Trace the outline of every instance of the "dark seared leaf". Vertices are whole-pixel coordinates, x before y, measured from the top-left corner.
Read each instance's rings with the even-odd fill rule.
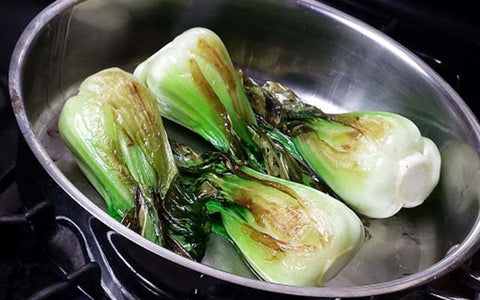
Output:
[[[237,168],[237,163],[234,163],[232,159],[220,152],[205,152],[200,154],[187,145],[175,141],[171,141],[172,150],[175,162],[183,176],[188,176],[195,177],[198,179],[203,175],[207,173],[231,173],[234,168]]]
[[[251,78],[241,71],[239,71],[242,76],[244,88],[248,99],[256,115],[259,116],[274,127],[278,127],[282,122],[285,117],[285,111],[281,102],[277,100],[271,96]]]
[[[164,200],[161,205],[161,216],[165,234],[165,246],[171,250],[183,256],[199,261],[204,255],[210,229],[210,225],[207,211],[205,205],[205,200],[197,197],[196,193],[196,184],[197,180],[191,177],[179,175],[173,182]]]
[[[304,184],[311,187],[324,191],[326,191],[326,186],[306,164],[296,150],[295,146],[291,142],[289,138],[267,124],[264,120],[259,118],[258,122],[260,126],[251,128],[253,139],[261,150],[264,158],[265,167],[269,175]]]

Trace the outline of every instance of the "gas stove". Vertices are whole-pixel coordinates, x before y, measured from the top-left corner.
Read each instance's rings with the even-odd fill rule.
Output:
[[[23,29],[33,16],[52,1],[24,0],[0,4],[0,89],[0,197],[0,234],[2,241],[0,252],[0,299],[120,299],[124,298],[197,299],[235,299],[246,297],[234,290],[214,289],[200,295],[195,289],[188,293],[179,293],[170,287],[162,277],[158,277],[155,283],[135,271],[135,261],[125,253],[117,253],[115,244],[124,242],[99,222],[93,220],[53,182],[37,161],[20,135],[9,102],[7,83],[8,62],[15,43]],[[480,48],[480,24],[469,5],[469,1],[458,1],[455,6],[438,4],[433,5],[426,1],[367,0],[362,2],[350,0],[324,0],[324,2],[366,22],[395,39],[415,53],[432,67],[460,94],[477,116],[480,115],[480,105],[476,100],[479,93],[476,88],[476,73],[480,66],[478,55]],[[428,285],[395,294],[371,297],[367,299],[480,299],[480,252],[460,268]],[[152,272],[148,278],[156,278],[156,273]],[[153,259],[145,252],[145,259]],[[99,242],[98,237],[109,237]],[[280,299],[293,299],[285,296]],[[184,290],[188,290],[186,281]]]

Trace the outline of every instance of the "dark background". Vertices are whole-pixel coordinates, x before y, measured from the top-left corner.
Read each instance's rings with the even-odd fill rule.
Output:
[[[40,0],[0,0],[0,97],[0,147],[2,148],[0,152],[0,178],[3,178],[6,174],[15,164],[17,133],[16,123],[8,99],[8,71],[10,58],[16,43],[23,30],[39,11],[54,1]],[[2,207],[0,203],[0,212]]]

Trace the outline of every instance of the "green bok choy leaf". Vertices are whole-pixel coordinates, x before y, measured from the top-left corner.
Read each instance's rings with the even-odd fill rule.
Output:
[[[368,111],[339,114],[325,114],[318,108],[302,103],[294,92],[276,82],[266,82],[261,89],[252,79],[244,77],[244,82],[250,102],[255,111],[271,125],[290,137],[300,155],[337,195],[358,212],[369,217],[386,218],[395,214],[403,207],[414,207],[422,204],[438,183],[440,172],[441,158],[437,147],[430,139],[423,137],[415,124],[406,118],[393,113]]]
[[[281,141],[289,139],[278,131],[273,134],[274,130],[267,130],[272,127],[264,122],[257,120],[245,94],[241,78],[233,66],[231,59],[223,43],[216,34],[206,28],[193,28],[183,33],[138,66],[134,73],[154,94],[162,112],[165,117],[186,127],[199,134],[219,150],[235,158],[237,162],[241,162],[261,172],[302,183],[318,188],[322,187],[321,182],[300,156],[294,156]]]
[[[105,200],[107,213],[151,241],[171,249],[185,256],[197,259],[201,258],[205,249],[206,237],[209,231],[204,205],[197,203],[197,198],[187,187],[190,183],[179,177],[167,137],[155,99],[148,89],[132,75],[116,68],[104,70],[89,77],[80,85],[78,94],[67,101],[64,106],[59,119],[59,130],[62,138],[73,153],[82,171]]]
[[[207,201],[207,209],[212,215],[212,230],[232,241],[254,272],[262,279],[277,283],[305,286],[321,285],[334,276],[349,262],[359,249],[364,239],[364,229],[360,220],[349,208],[339,201],[315,189],[299,184],[259,173],[248,167],[236,165],[232,160],[219,153],[206,153],[202,155],[192,155],[192,150],[178,144],[173,146],[177,163],[181,171],[199,177],[198,195]]]

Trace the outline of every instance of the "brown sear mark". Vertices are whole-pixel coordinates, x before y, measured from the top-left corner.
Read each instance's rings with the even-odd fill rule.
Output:
[[[209,101],[213,106],[214,110],[220,115],[222,120],[219,123],[219,128],[227,127],[228,131],[227,135],[231,135],[231,121],[225,108],[216,94],[204,76],[199,67],[196,61],[192,58],[190,58],[189,63],[193,81],[200,91]]]
[[[223,80],[226,84],[227,89],[231,98],[234,109],[237,115],[243,120],[244,113],[239,106],[237,97],[236,93],[237,85],[234,75],[235,71],[231,67],[227,60],[217,48],[211,45],[204,39],[199,39],[197,43],[198,53],[201,57],[212,63],[219,72]]]
[[[362,170],[359,169],[359,164],[355,157],[350,154],[357,149],[358,145],[354,144],[347,145],[341,145],[342,149],[334,147],[327,142],[321,138],[314,132],[313,132],[308,135],[302,136],[302,142],[307,143],[310,141],[310,143],[316,145],[317,152],[325,158],[326,160],[331,162],[330,165],[337,169],[342,169],[357,176],[361,176],[365,174]],[[346,152],[345,146],[350,146],[349,152]],[[314,139],[314,143],[310,140]]]
[[[354,173],[358,173],[358,161],[354,158],[352,158],[350,153],[345,153],[333,147],[328,143],[320,139],[320,143],[324,146],[318,146],[318,148],[329,161],[333,162],[336,167],[344,169],[349,170]]]
[[[272,187],[282,192],[287,194],[291,197],[298,201],[300,197],[299,197],[295,191],[283,185],[276,182],[262,179],[252,176],[240,170],[239,171],[240,175],[244,177],[246,177],[252,180],[259,182],[264,185]]]
[[[283,209],[274,203],[269,203],[269,207],[266,208],[256,203],[248,196],[248,192],[242,192],[233,200],[237,203],[248,209],[252,214],[257,224],[263,227],[269,225],[273,228],[280,228],[286,236],[294,236],[305,226],[305,222],[303,222],[301,214],[298,210],[289,206]],[[283,222],[277,218],[279,217],[285,219],[285,214],[289,217],[288,222]]]
[[[197,47],[199,50],[199,55],[213,64],[220,73],[223,79],[226,83],[228,89],[236,89],[236,82],[231,69],[225,57],[221,54],[217,48],[210,45],[207,41],[203,39],[199,39],[197,43]]]
[[[359,131],[355,130],[352,130],[348,132],[348,134],[351,138],[356,139],[360,138],[361,134]]]
[[[290,251],[302,252],[307,253],[316,251],[318,247],[314,245],[290,243],[277,239],[267,234],[258,231],[252,228],[247,224],[244,232],[246,232],[254,240],[263,246],[270,251],[271,255],[270,260],[280,259],[286,255]]]
[[[301,212],[294,208],[290,206],[288,206],[286,210],[287,210],[286,214],[289,218],[289,222],[285,224],[283,223],[275,222],[275,226],[276,225],[281,228],[287,235],[287,236],[292,237],[302,230],[305,226],[306,225]],[[308,214],[306,214],[307,216],[308,218]]]
[[[286,186],[276,182],[267,180],[260,179],[238,170],[238,173],[245,177],[276,189],[288,195],[293,198],[305,213],[312,223],[315,224],[314,220],[312,218],[307,212],[308,211],[304,206],[300,196],[293,190]],[[300,220],[299,214],[295,213],[293,224],[288,224],[288,226],[279,226],[279,222],[275,222],[273,219],[269,218],[270,224],[277,227],[283,227],[284,230],[298,230],[302,225],[299,220]],[[251,208],[247,207],[251,212],[254,216],[256,221],[258,222],[257,214],[265,211],[261,206],[259,210],[257,207],[255,212],[250,209],[254,207],[254,205],[251,200],[246,197],[239,197],[244,203],[249,204]],[[323,246],[331,241],[331,236],[329,235],[326,236],[321,232],[314,226],[317,231],[320,241]],[[260,224],[265,224],[263,219]],[[242,205],[242,203],[238,203]]]
[[[267,234],[262,233],[256,230],[252,230],[250,234],[250,237],[264,246],[275,252],[283,252],[284,250],[282,246],[280,241]]]
[[[253,202],[250,197],[243,195],[243,193],[240,193],[240,195],[234,199],[236,203],[240,204],[251,212],[255,219],[256,223],[260,225],[260,226],[264,226],[266,225],[262,216],[268,213],[268,210],[266,210],[262,207],[253,203]]]
[[[121,125],[116,123],[115,125],[114,123],[115,129],[115,131],[119,132],[120,131],[122,132],[128,141],[127,142],[127,146],[130,147],[134,146],[134,141],[130,135],[129,135],[124,126]],[[114,112],[115,118],[119,118],[117,116],[117,112]]]
[[[364,133],[368,133],[367,137],[371,138],[374,140],[379,140],[385,137],[386,131],[388,131],[392,126],[390,122],[387,122],[381,118],[377,119],[367,119],[360,122],[355,123],[354,125],[359,131]]]
[[[391,122],[387,122],[381,118],[366,118],[362,119],[358,116],[340,115],[334,118],[333,120],[356,130],[351,132],[351,137],[358,138],[361,134],[370,139],[377,140],[384,138],[385,134],[392,126]]]
[[[155,121],[154,121],[152,116],[149,111],[146,107],[146,104],[141,94],[139,93],[137,85],[135,82],[129,82],[128,87],[130,91],[130,93],[137,101],[136,103],[140,105],[141,108],[140,111],[144,116],[145,114],[146,119],[149,123],[150,124],[155,124]]]

